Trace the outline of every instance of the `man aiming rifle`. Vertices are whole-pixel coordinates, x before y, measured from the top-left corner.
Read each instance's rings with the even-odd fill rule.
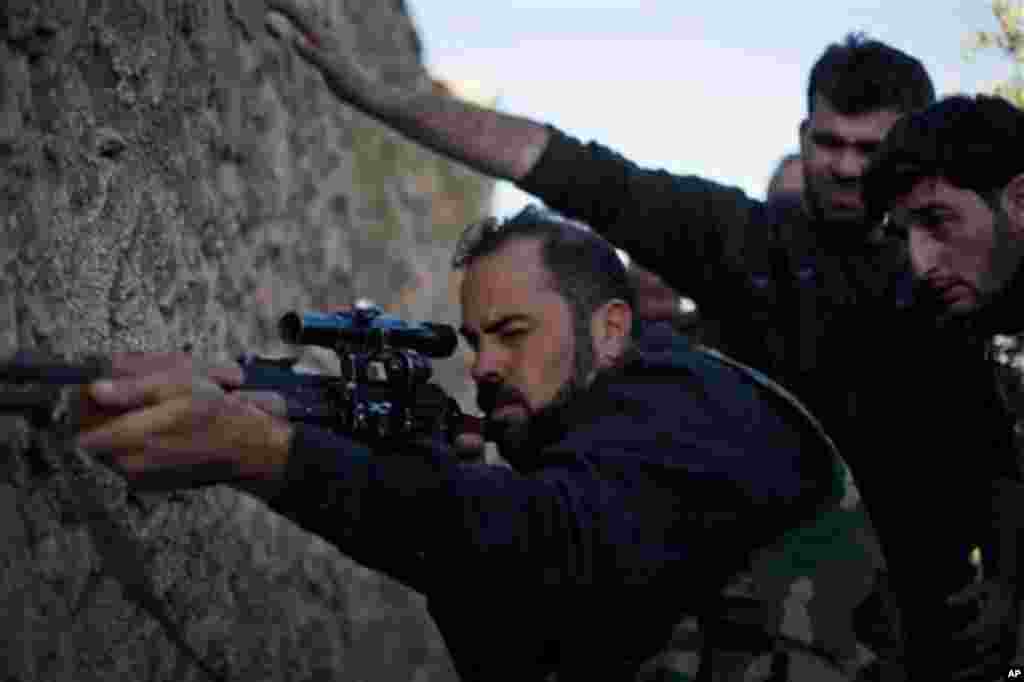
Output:
[[[426,89],[400,89],[381,83],[363,68],[311,6],[302,0],[269,0],[270,26],[316,69],[339,100],[353,106],[417,142],[490,175],[512,181],[567,217],[585,222],[720,323],[721,348],[788,387],[818,416],[850,464],[883,547],[910,637],[907,652],[910,674],[924,680],[945,679],[974,660],[973,647],[949,647],[950,636],[978,614],[948,607],[946,598],[967,586],[974,575],[966,557],[976,543],[990,549],[995,541],[987,502],[998,480],[1017,477],[1011,423],[993,385],[984,339],[942,326],[928,297],[920,298],[902,244],[867,219],[862,192],[863,174],[871,156],[897,119],[934,101],[934,87],[921,61],[888,45],[856,34],[828,47],[813,66],[807,88],[807,116],[799,125],[804,185],[802,201],[770,205],[703,178],[644,169],[597,143],[584,144],[552,126],[448,98]],[[907,508],[907,491],[927,491],[927,500],[963,499],[962,508],[940,502]],[[944,397],[946,385],[958,385],[965,399],[954,409]],[[955,465],[967,451],[982,453],[966,468]],[[956,427],[965,421],[973,425],[970,434]]]
[[[276,417],[229,392],[243,380],[238,367],[201,368],[187,358],[143,355],[118,358],[116,375],[91,386],[85,412],[91,427],[77,439],[80,445],[106,458],[137,487],[162,488],[235,481],[263,496],[273,508],[330,541],[355,560],[399,578],[423,593],[463,680],[633,680],[666,646],[680,617],[712,610],[723,587],[764,549],[857,495],[829,441],[801,407],[757,373],[692,348],[666,324],[635,329],[628,276],[614,249],[602,239],[546,212],[529,210],[503,223],[491,221],[470,228],[456,252],[456,265],[463,269],[461,333],[476,354],[471,370],[490,436],[512,468],[459,464],[443,442],[412,438],[397,452],[379,453],[355,439]]]

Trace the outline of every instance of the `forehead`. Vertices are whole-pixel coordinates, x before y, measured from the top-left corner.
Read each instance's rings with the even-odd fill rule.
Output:
[[[814,102],[814,110],[809,119],[809,125],[812,131],[832,133],[852,142],[880,142],[902,114],[893,110],[885,109],[852,115],[843,114],[837,111],[826,98],[817,93]]]
[[[550,302],[551,296],[561,299],[551,286],[551,275],[543,265],[540,240],[531,238],[514,239],[504,244],[495,252],[475,259],[466,269],[461,288],[464,321],[468,324],[484,326],[505,315],[518,314]]]
[[[948,183],[943,178],[935,177],[928,177],[917,180],[906,194],[898,197],[895,202],[896,206],[907,209],[915,209],[941,201],[946,194],[949,187]]]
[[[987,205],[979,195],[973,191],[956,187],[944,178],[940,177],[927,177],[917,181],[907,193],[897,198],[894,203],[894,208],[909,211],[918,211],[933,208],[943,208],[955,210],[977,210],[982,209],[989,210]]]

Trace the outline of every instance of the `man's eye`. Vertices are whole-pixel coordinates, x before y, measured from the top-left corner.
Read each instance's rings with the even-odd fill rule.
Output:
[[[837,149],[844,145],[841,139],[831,136],[823,135],[814,138],[814,142],[817,146],[828,149]]]
[[[527,330],[523,328],[517,328],[504,330],[500,333],[501,339],[505,341],[515,341],[526,335]]]
[[[922,227],[930,231],[936,231],[943,227],[946,221],[946,217],[938,214],[925,214],[920,217],[918,221]]]

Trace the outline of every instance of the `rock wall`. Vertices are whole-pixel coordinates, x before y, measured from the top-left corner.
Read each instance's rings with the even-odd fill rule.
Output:
[[[482,178],[413,146],[330,98],[318,76],[264,32],[262,3],[255,0],[5,0],[0,13],[0,352],[29,347],[72,358],[98,352],[192,348],[201,357],[231,358],[243,351],[283,352],[276,338],[276,320],[286,310],[328,308],[366,296],[412,319],[457,320],[446,259],[458,230],[488,211],[492,185]],[[2,679],[19,682],[113,680],[452,680],[451,664],[418,596],[359,566],[249,498],[224,487],[158,497],[129,495],[117,477],[64,445],[58,433],[33,430],[22,418],[0,417],[0,655]],[[427,87],[417,35],[400,0],[323,0],[347,41],[385,80]],[[449,389],[465,397],[464,370],[457,359],[440,363],[438,376]]]

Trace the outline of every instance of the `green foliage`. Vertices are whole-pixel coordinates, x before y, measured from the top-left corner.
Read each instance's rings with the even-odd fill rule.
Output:
[[[1009,77],[995,86],[994,93],[1007,99],[1024,109],[1024,0],[992,0],[991,7],[999,27],[997,31],[974,31],[965,40],[966,57],[971,58],[980,51],[997,50],[1011,61],[1011,72]]]

